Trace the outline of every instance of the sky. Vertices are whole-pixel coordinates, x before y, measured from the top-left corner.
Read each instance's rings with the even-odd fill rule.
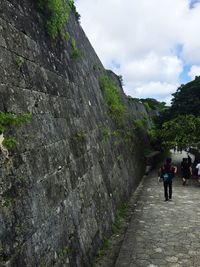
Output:
[[[100,59],[106,69],[110,69],[118,75],[122,75],[123,79],[123,89],[127,95],[138,98],[154,98],[160,101],[165,101],[169,106],[172,95],[180,85],[188,82],[200,75],[200,0],[108,0],[104,1],[100,0],[76,0],[75,2],[77,9],[81,16],[81,25]]]

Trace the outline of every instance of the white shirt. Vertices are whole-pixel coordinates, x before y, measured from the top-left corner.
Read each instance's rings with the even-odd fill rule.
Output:
[[[200,175],[200,163],[198,163],[196,167],[198,170],[198,175]]]

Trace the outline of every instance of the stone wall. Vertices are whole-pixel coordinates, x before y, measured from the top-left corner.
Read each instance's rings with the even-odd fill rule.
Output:
[[[52,41],[45,28],[45,17],[37,9],[35,1],[31,0],[0,0],[0,112],[22,113],[30,112],[32,116],[32,122],[15,129],[11,129],[7,134],[15,135],[18,142],[17,148],[6,158],[4,154],[0,153],[0,258],[1,266],[49,266],[90,266],[103,239],[109,232],[116,215],[116,209],[122,202],[127,200],[143,175],[144,165],[143,149],[145,145],[140,146],[140,138],[135,134],[132,139],[132,150],[125,141],[116,143],[114,137],[105,138],[101,129],[106,128],[114,132],[116,127],[111,118],[99,85],[99,78],[106,73],[83,31],[72,14],[66,29],[75,40],[83,56],[78,60],[71,59],[72,49],[71,44],[62,41],[59,37]],[[130,105],[120,86],[120,82],[114,74],[109,72],[120,90],[130,116],[137,118],[142,118],[147,115],[143,106],[136,102]]]

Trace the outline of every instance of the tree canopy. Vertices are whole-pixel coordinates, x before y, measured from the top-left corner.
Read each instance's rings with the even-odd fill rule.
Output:
[[[173,147],[171,146],[177,145],[180,147],[185,147],[198,142],[200,138],[200,117],[196,117],[192,115],[179,115],[173,119],[165,122],[162,125],[161,129],[159,130],[162,143],[164,145],[168,147]]]
[[[200,116],[200,77],[196,77],[194,81],[190,82],[185,85],[181,85],[173,95],[171,110],[172,111],[170,111],[173,116],[174,117],[178,115],[191,114],[195,116]]]
[[[154,118],[155,127],[151,130],[150,135],[153,145],[170,148],[176,145],[180,147],[185,147],[200,142],[200,77],[196,77],[195,80],[184,85],[181,85],[173,95],[172,103],[172,107],[166,107],[163,102],[158,101],[150,98],[140,100],[144,103],[147,103],[152,109],[156,109],[160,115]]]

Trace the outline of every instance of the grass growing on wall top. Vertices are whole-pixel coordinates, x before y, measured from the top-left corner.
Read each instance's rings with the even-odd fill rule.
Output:
[[[120,94],[112,80],[107,76],[105,75],[100,78],[100,86],[103,92],[104,98],[111,114],[111,116],[114,121],[117,125],[122,125],[125,117],[126,112],[125,111],[125,107],[122,101]]]
[[[60,31],[61,33],[66,22],[67,23],[69,15],[71,9],[69,3],[69,1],[59,0],[49,0],[47,1],[43,0],[39,0],[38,3],[38,4],[41,10],[46,10],[48,14],[47,27],[49,35],[50,35],[54,40]]]

